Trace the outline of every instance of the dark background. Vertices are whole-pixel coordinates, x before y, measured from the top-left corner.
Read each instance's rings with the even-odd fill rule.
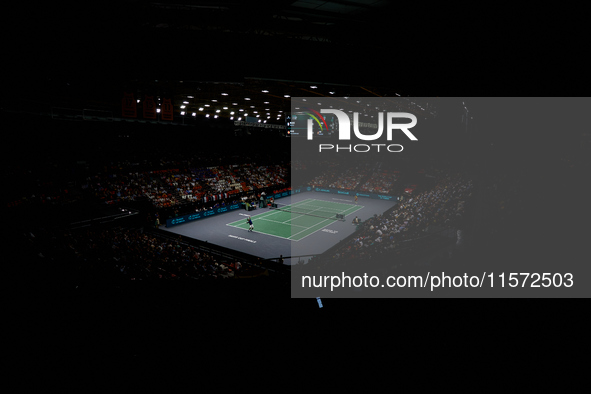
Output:
[[[109,96],[128,80],[145,78],[178,79],[237,80],[250,76],[391,86],[408,96],[475,97],[566,97],[587,95],[587,72],[577,45],[581,32],[571,12],[552,11],[552,23],[541,21],[526,29],[522,22],[531,20],[531,13],[494,4],[484,11],[468,10],[468,14],[447,5],[440,9],[409,10],[396,4],[378,12],[365,13],[362,21],[344,18],[331,33],[332,43],[253,35],[251,29],[268,20],[270,10],[281,13],[292,2],[260,2],[255,6],[230,5],[233,17],[224,20],[234,33],[228,34],[184,28],[195,13],[164,11],[145,2],[126,1],[114,6],[96,3],[92,5],[15,4],[6,8],[3,41],[2,104],[47,93],[57,84],[70,97]],[[70,293],[46,283],[41,294],[24,278],[12,277],[17,285],[10,302],[18,311],[13,317],[27,328],[19,332],[30,339],[24,354],[88,358],[101,346],[103,358],[107,354],[128,357],[172,351],[175,346],[164,336],[146,346],[146,336],[137,334],[147,327],[169,327],[159,333],[188,339],[200,330],[217,332],[246,343],[234,324],[230,330],[225,322],[252,321],[260,334],[288,332],[287,326],[303,329],[304,317],[316,318],[321,314],[346,316],[349,323],[363,315],[376,316],[394,308],[388,300],[376,300],[371,304],[353,300],[324,300],[320,310],[315,300],[289,300],[271,293],[258,295],[264,302],[217,305],[208,301],[183,298],[174,289],[155,307],[132,293],[116,296],[91,291],[74,299]],[[471,137],[469,149],[491,169],[530,174],[522,183],[519,202],[498,243],[498,255],[488,255],[486,264],[497,262],[502,267],[546,261],[554,268],[557,261],[566,266],[582,263],[587,255],[589,171],[589,139],[586,135],[588,99],[570,110],[566,128],[551,102],[524,110],[509,100],[500,108],[491,108],[476,101],[472,104],[478,134]],[[467,325],[485,327],[504,317],[516,325],[528,318],[546,328],[568,320],[575,323],[581,312],[571,313],[556,304],[486,304],[464,301],[455,309],[436,303],[409,302],[395,304],[401,321],[418,321],[420,315],[440,318],[464,332]],[[26,153],[25,147],[5,146],[5,159]],[[38,335],[40,326],[47,332],[60,331],[60,338]],[[86,334],[98,331],[104,334],[99,342]],[[75,338],[77,350],[64,351]],[[568,29],[553,28],[568,19]],[[538,120],[534,131],[529,120]],[[168,24],[169,28],[157,28],[157,24]],[[273,316],[272,326],[264,317]],[[539,245],[551,246],[550,253]],[[190,5],[207,2],[183,2]]]

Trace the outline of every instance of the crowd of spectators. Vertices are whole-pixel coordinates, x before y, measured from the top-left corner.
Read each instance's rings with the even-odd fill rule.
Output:
[[[374,172],[369,179],[360,186],[360,190],[366,192],[372,193],[389,194],[392,190],[396,181],[398,180],[399,176],[399,171],[385,169]]]
[[[362,180],[366,178],[368,175],[372,165],[369,162],[364,165],[360,165],[355,167],[351,167],[347,169],[329,184],[329,187],[351,190],[355,190]]]
[[[329,163],[325,165],[316,164],[318,165],[311,167],[317,169],[322,169],[322,173],[313,177],[308,183],[310,186],[323,187],[327,187],[340,175],[341,171],[338,165],[339,164]]]
[[[355,166],[347,166],[347,167],[334,163],[314,163],[310,166],[317,170],[321,170],[322,173],[314,175],[308,183],[309,186],[322,187],[327,187],[350,190],[355,190],[368,177],[375,165],[371,163],[367,163]],[[299,167],[304,166],[300,162]]]
[[[301,170],[307,167],[315,169],[316,173],[308,177],[307,186],[326,187],[369,193],[374,193],[390,195],[400,195],[406,188],[416,189],[425,187],[429,188],[436,180],[444,177],[446,172],[443,168],[450,169],[450,163],[446,160],[432,160],[421,164],[421,167],[409,167],[407,163],[399,162],[400,166],[389,166],[379,162],[368,162],[357,165],[351,165],[331,163],[319,163],[299,161],[296,167]]]
[[[186,202],[206,202],[226,200],[236,200],[235,194],[286,184],[287,170],[283,165],[267,166],[256,166],[249,163],[245,164],[226,166],[216,166],[204,168],[192,168],[187,170],[175,169],[129,173],[120,176],[110,175],[106,178],[95,177],[94,182],[90,182],[82,187],[89,188],[100,198],[105,199],[107,203],[119,202],[128,199],[134,200],[141,196],[147,197],[155,207],[162,208],[180,205]]]
[[[254,266],[229,257],[224,258],[185,243],[180,240],[173,240],[151,233],[146,233],[141,229],[116,227],[108,229],[93,229],[69,230],[62,233],[44,234],[39,230],[36,235],[31,233],[27,236],[39,251],[39,257],[53,260],[72,276],[79,278],[100,278],[141,280],[148,279],[227,279],[247,275],[252,276],[263,271],[261,267]]]
[[[106,204],[117,204],[122,202],[146,199],[150,201],[154,208],[178,208],[190,203],[198,210],[208,208],[215,204],[221,205],[238,202],[240,194],[267,188],[284,188],[289,180],[287,164],[266,165],[258,165],[251,163],[202,167],[188,167],[193,163],[189,160],[160,160],[156,163],[124,161],[112,163],[99,169],[95,174],[88,171],[73,171],[62,173],[58,180],[37,169],[37,175],[23,168],[15,167],[6,177],[11,178],[33,178],[28,187],[20,189],[20,194],[7,196],[6,206],[10,208],[23,205],[37,204],[44,205],[60,204],[87,199],[98,200]]]

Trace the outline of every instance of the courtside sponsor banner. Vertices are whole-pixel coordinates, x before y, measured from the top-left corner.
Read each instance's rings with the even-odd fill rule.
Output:
[[[166,223],[166,227],[170,227],[182,224],[200,219],[214,215],[227,212],[234,210],[243,208],[242,204],[239,203],[213,209],[206,211],[189,214],[169,219],[167,219]]]
[[[241,203],[233,204],[228,206],[220,207],[206,211],[189,214],[169,219],[167,219],[166,223],[166,227],[170,227],[201,219],[215,215],[231,211],[238,209],[244,209],[244,205]],[[276,199],[289,196],[293,193],[299,193],[301,190],[292,191],[294,190],[289,190],[270,196]]]

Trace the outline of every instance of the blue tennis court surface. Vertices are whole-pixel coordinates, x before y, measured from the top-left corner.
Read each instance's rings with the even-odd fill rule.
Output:
[[[280,256],[297,256],[317,254],[324,252],[354,232],[356,227],[352,225],[353,218],[357,216],[363,221],[394,206],[397,202],[364,198],[360,198],[357,206],[352,197],[314,192],[304,192],[276,200],[280,209],[259,208],[253,211],[237,210],[172,227],[163,229],[172,233],[179,234],[254,255],[263,258],[276,258]],[[254,232],[248,232],[247,216],[252,217]],[[335,219],[336,213],[343,214],[345,221]],[[292,264],[290,260],[286,259],[285,264]]]
[[[298,241],[311,235],[327,226],[337,220],[336,214],[344,215],[345,221],[349,215],[365,207],[360,205],[346,204],[339,202],[318,200],[316,199],[307,199],[302,201],[286,205],[279,205],[279,209],[273,209],[258,215],[253,215],[252,219],[256,232],[265,234],[294,241]],[[249,225],[245,219],[226,224],[229,226],[248,230]]]

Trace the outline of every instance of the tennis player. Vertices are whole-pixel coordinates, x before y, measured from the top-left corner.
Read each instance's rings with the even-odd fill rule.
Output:
[[[249,216],[247,220],[247,222],[249,225],[249,230],[248,230],[249,232],[253,231],[254,228],[253,223],[250,216]]]

